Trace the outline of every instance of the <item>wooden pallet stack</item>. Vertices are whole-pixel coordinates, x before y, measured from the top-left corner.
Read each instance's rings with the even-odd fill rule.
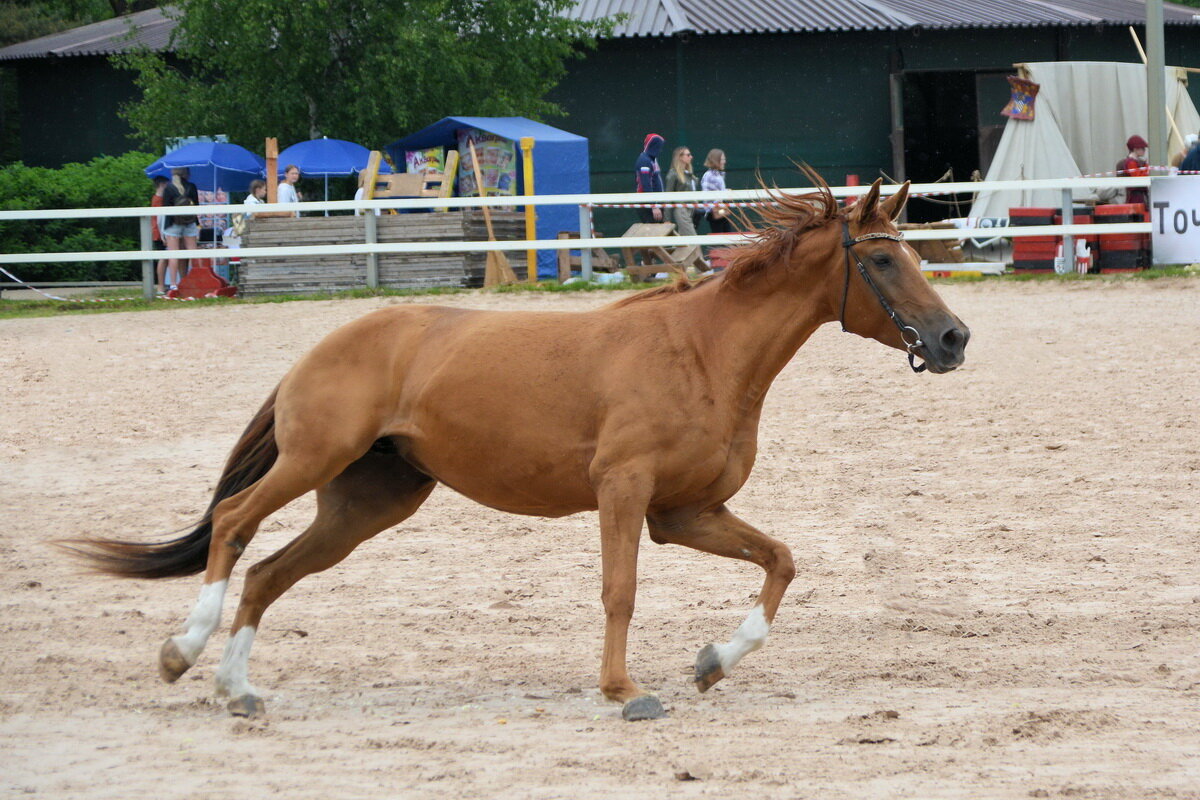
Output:
[[[242,258],[238,282],[239,295],[302,294],[367,288],[367,255],[347,254],[262,259]],[[486,253],[449,253],[381,254],[378,259],[379,287],[397,289],[483,286]],[[243,239],[243,247],[260,247],[357,244],[365,243],[365,216],[255,218],[249,221]],[[443,212],[382,215],[376,218],[378,242],[483,241],[487,238],[482,216],[478,209],[465,209]],[[524,240],[524,216],[517,211],[492,212],[497,240]],[[507,253],[518,276],[525,277],[525,252]]]

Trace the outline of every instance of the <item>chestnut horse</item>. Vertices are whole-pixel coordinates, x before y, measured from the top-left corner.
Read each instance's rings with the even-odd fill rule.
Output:
[[[154,543],[76,540],[98,570],[119,576],[157,578],[205,573],[203,586],[182,633],[165,641],[160,654],[160,675],[173,682],[194,664],[218,624],[231,571],[266,516],[315,489],[318,511],[312,524],[289,544],[249,569],[229,640],[216,673],[216,686],[236,715],[257,714],[264,706],[247,675],[251,646],[265,610],[300,578],[338,564],[362,542],[412,515],[439,482],[484,505],[512,513],[553,517],[598,509],[602,550],[602,597],[606,622],[599,687],[606,698],[624,703],[626,718],[660,717],[663,707],[630,678],[626,664],[627,631],[634,608],[638,549],[644,519],[652,540],[755,563],[767,573],[758,601],[728,643],[704,646],[695,664],[695,683],[702,692],[727,675],[744,656],[761,647],[795,569],[789,548],[735,516],[725,504],[746,482],[756,458],[758,424],[765,395],[775,377],[818,326],[840,319],[843,329],[907,352],[935,374],[960,366],[970,332],[929,286],[893,223],[907,198],[908,184],[881,201],[879,180],[853,208],[841,209],[822,179],[806,167],[818,190],[801,196],[776,192],[764,226],[749,243],[734,249],[725,272],[697,282],[680,280],[583,313],[496,312],[409,305],[379,309],[330,333],[285,375],[235,445],[201,524],[180,538]]]

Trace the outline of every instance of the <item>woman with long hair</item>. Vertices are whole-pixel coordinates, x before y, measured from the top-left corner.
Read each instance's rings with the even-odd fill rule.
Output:
[[[666,178],[664,190],[668,192],[697,191],[699,184],[692,170],[692,154],[687,146],[680,146],[673,151],[671,165]],[[695,236],[696,232],[691,209],[687,207],[675,206],[669,210],[668,219],[675,223],[677,233],[682,236]]]
[[[710,150],[705,160],[706,171],[700,180],[703,191],[726,191],[725,179],[726,157],[722,150],[715,149]],[[713,204],[708,207],[707,217],[712,233],[728,233],[733,231],[733,226],[728,217],[729,210],[727,206],[719,204]]]
[[[184,248],[191,250],[198,249],[199,218],[193,213],[186,215],[164,215],[163,238],[168,251],[177,251]],[[163,191],[163,206],[168,209],[186,206],[199,206],[199,201],[197,187],[188,180],[190,174],[187,167],[172,168],[172,178]],[[187,272],[189,262],[176,257],[168,259],[164,283],[171,288],[176,288]]]

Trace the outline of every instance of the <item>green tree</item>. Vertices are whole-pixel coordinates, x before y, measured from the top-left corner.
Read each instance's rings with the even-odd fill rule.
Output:
[[[178,18],[172,57],[145,52],[118,57],[117,63],[134,70],[142,96],[122,110],[141,143],[156,150],[167,137],[218,132],[251,146],[272,135],[283,145],[325,135],[377,147],[403,133],[451,114],[549,116],[560,110],[543,98],[565,73],[565,61],[595,44],[595,37],[611,31],[611,22],[575,21],[562,16],[574,0],[278,0],[181,0],[169,13]]]

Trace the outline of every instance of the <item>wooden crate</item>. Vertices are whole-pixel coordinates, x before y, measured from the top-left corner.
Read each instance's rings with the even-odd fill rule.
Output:
[[[367,256],[362,254],[330,255],[265,259],[242,258],[238,282],[240,296],[313,293],[367,288]],[[483,284],[486,253],[381,254],[378,259],[379,287],[387,288],[479,287]],[[346,216],[250,219],[243,237],[243,247],[361,244],[365,242],[365,217]],[[477,208],[442,212],[377,216],[377,239],[380,243],[487,240],[482,214]],[[492,210],[493,225],[497,240],[524,240],[524,215],[518,212]],[[519,277],[525,276],[525,250],[505,253]]]

